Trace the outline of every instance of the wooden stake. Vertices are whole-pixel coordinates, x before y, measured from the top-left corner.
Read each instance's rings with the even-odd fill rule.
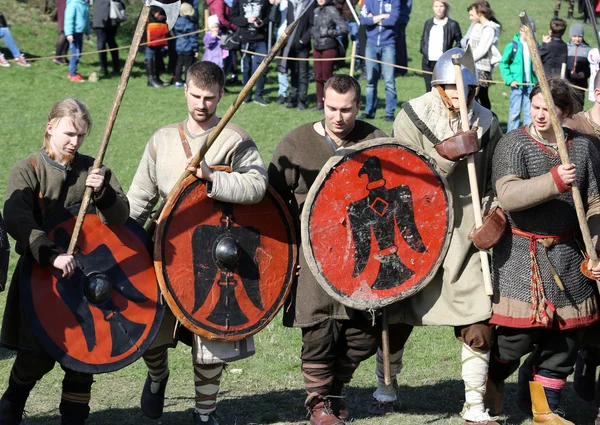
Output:
[[[467,159],[467,166],[471,195],[473,212],[475,221],[475,228],[482,226],[481,200],[478,187],[474,155],[469,155]],[[461,56],[459,53],[452,56],[456,77],[456,84],[459,98],[461,125],[463,131],[470,130],[465,89],[460,62]],[[486,251],[480,250],[480,258],[486,295],[492,296],[493,292],[488,255]]]
[[[352,40],[351,60],[349,76],[354,77],[355,67],[355,59],[357,44],[357,40],[353,41]]]
[[[562,79],[566,79],[566,75],[567,65],[566,63],[562,63],[561,66],[560,78]]]
[[[382,358],[384,373],[384,381],[385,385],[391,385],[392,381],[391,376],[390,357],[389,348],[389,336],[387,318],[387,309],[384,307],[382,310]]]
[[[102,138],[98,153],[95,158],[93,169],[101,168],[106,151],[118,113],[131,73],[143,34],[145,30],[149,15],[150,7],[144,5],[140,14],[134,34],[132,42],[112,105]],[[67,254],[72,255],[76,246],[90,201],[93,189],[88,187],[85,192],[77,218],[68,249]]]
[[[558,151],[561,161],[563,165],[570,164],[568,152],[564,138],[563,128],[556,112],[556,108],[552,96],[539,54],[536,43],[527,13],[525,11],[519,14],[525,34],[525,39],[529,48],[531,58],[541,91],[547,106],[550,118],[555,134]],[[598,258],[592,240],[588,224],[583,201],[579,189],[576,185],[572,185],[571,190],[583,241],[588,255],[594,267],[598,264]]]

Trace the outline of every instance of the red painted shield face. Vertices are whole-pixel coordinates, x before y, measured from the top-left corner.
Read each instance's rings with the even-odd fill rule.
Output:
[[[445,181],[426,158],[388,139],[380,139],[347,151],[346,155],[332,158],[321,171],[307,198],[302,217],[303,251],[311,270],[323,288],[332,296],[344,304],[357,309],[376,309],[415,294],[431,280],[445,256],[450,240],[452,221],[451,199]]]
[[[182,183],[178,192],[166,205],[157,224],[155,239],[155,265],[162,291],[173,312],[183,325],[196,334],[213,339],[236,341],[259,331],[276,315],[290,289],[296,257],[295,237],[293,224],[284,203],[271,189],[260,203],[251,205],[237,205],[216,201],[206,195],[206,185],[194,177],[190,177]]]
[[[35,336],[43,347],[62,365],[74,370],[87,373],[101,373],[117,370],[137,360],[150,345],[157,333],[165,310],[159,301],[159,290],[150,253],[151,241],[146,232],[131,219],[123,225],[104,225],[98,216],[90,211],[86,217],[74,256],[78,267],[69,279],[62,278],[59,270],[52,267],[42,268],[31,257],[26,257],[21,270],[21,301],[25,316]],[[60,248],[66,251],[75,224],[78,207],[74,206],[63,215],[51,218],[44,226],[50,239]]]

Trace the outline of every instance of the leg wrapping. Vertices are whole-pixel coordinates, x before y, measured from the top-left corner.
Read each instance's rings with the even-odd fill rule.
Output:
[[[488,373],[490,355],[490,351],[482,351],[472,348],[466,344],[463,344],[462,351],[462,376],[465,386],[465,403],[461,415],[466,420],[474,422],[482,422],[491,420],[490,416],[484,408],[484,402],[483,400],[485,392],[486,380]]]
[[[302,362],[302,371],[306,390],[308,395],[305,404],[308,407],[313,406],[316,400],[331,394],[334,379],[333,372],[334,366],[330,363],[316,363]]]
[[[390,353],[390,369],[392,381],[390,385],[386,385],[384,377],[383,354],[379,348],[376,357],[376,374],[378,381],[378,386],[376,390],[373,394],[373,396],[378,402],[383,403],[396,402],[398,395],[397,375],[399,375],[403,367],[403,358],[404,348],[394,353]]]
[[[207,365],[202,365],[194,364],[194,371],[195,393],[196,411],[201,415],[208,415],[216,410],[217,396],[220,388],[220,384],[223,368],[223,364]]]

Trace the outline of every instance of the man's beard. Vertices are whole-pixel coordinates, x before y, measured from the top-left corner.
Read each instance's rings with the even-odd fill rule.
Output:
[[[195,122],[200,123],[202,123],[208,121],[214,116],[216,112],[210,113],[207,109],[205,113],[204,111],[204,115],[198,115],[194,112],[196,112],[195,110],[191,115]]]
[[[75,154],[66,153],[66,152],[62,154],[62,159],[66,166],[72,163],[74,159],[75,155]]]

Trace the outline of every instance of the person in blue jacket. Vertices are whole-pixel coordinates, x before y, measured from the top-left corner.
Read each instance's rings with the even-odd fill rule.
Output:
[[[365,113],[359,118],[364,119],[371,119],[375,117],[377,102],[377,85],[380,75],[383,75],[386,95],[385,122],[393,122],[397,99],[394,75],[394,65],[396,61],[396,28],[400,14],[400,0],[365,0],[361,11],[360,22],[366,29],[367,42],[365,56],[369,59],[381,61],[387,64],[380,64],[370,60],[366,60],[367,80]]]
[[[65,12],[64,32],[69,43],[71,56],[69,62],[69,73],[68,78],[74,82],[84,82],[83,77],[77,73],[77,67],[83,46],[83,35],[86,34],[89,40],[91,29],[89,14],[89,0],[68,0]]]
[[[181,76],[186,74],[188,69],[195,61],[198,56],[198,22],[196,12],[193,6],[188,3],[181,3],[180,10],[180,15],[173,28],[174,36],[181,36],[176,39],[176,44],[177,60],[175,70],[175,87],[183,87],[184,83]]]

